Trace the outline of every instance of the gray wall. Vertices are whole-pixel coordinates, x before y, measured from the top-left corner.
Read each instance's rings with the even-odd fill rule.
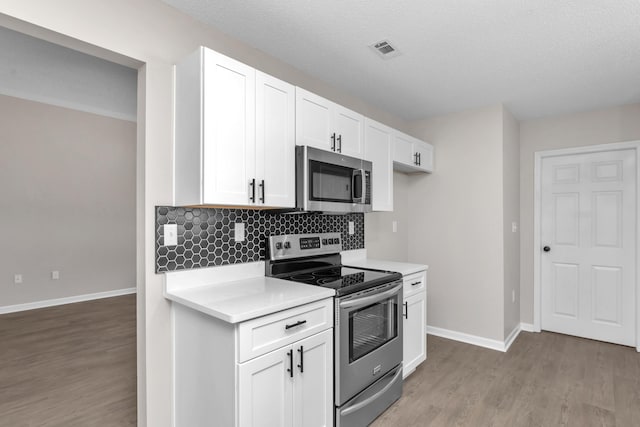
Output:
[[[0,170],[2,233],[5,244],[0,259],[0,308],[52,299],[131,288],[135,288],[135,222],[131,219],[135,208],[135,169],[136,123],[0,95],[0,127],[4,135],[0,147]],[[13,284],[13,277],[17,272],[23,275],[23,284]],[[60,280],[51,280],[51,270],[60,270]]]
[[[394,210],[391,212],[376,212],[365,214],[365,246],[369,258],[389,260],[403,262],[407,262],[408,258],[408,235],[411,229],[408,219],[408,185],[409,181],[415,178],[415,175],[409,175],[402,173],[394,172],[394,184],[393,188],[394,194]],[[392,222],[397,221],[397,232],[393,233]]]
[[[504,279],[503,256],[503,109],[498,106],[427,119],[413,124],[413,134],[433,144],[437,163],[436,173],[429,175],[418,176],[409,181],[408,223],[412,226],[408,236],[408,262],[429,264],[428,325],[496,340],[503,341],[503,283]]]
[[[533,323],[533,249],[534,171],[534,152],[540,151],[636,140],[640,140],[640,103],[608,109],[520,122],[520,178],[521,264],[521,318],[524,323]]]
[[[518,229],[514,234],[511,223],[516,222],[519,229],[520,205],[519,191],[520,169],[519,124],[510,112],[503,108],[503,211],[504,225],[503,229],[504,247],[504,338],[506,339],[513,330],[520,325],[520,303],[519,299],[520,289],[520,257],[519,253],[520,239],[520,233]],[[515,292],[515,301],[511,298]]]

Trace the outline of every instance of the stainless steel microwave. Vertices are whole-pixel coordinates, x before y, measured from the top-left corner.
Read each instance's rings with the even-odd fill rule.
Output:
[[[307,146],[296,146],[296,208],[306,211],[316,211],[338,213],[361,212],[371,212],[371,190],[372,162]]]

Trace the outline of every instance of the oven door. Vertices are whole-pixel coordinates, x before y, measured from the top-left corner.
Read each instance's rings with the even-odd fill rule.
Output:
[[[402,281],[395,282],[336,299],[336,309],[337,317],[336,334],[335,399],[338,407],[376,381],[402,362]]]

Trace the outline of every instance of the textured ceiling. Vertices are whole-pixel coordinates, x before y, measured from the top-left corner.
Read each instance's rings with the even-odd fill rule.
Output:
[[[640,101],[640,0],[297,0],[163,0],[175,7],[291,65],[407,120],[503,103],[520,119],[524,119],[607,107]],[[402,53],[399,57],[381,60],[368,46],[382,39],[389,39]]]

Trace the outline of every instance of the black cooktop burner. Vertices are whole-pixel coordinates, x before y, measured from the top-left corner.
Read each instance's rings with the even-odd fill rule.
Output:
[[[335,289],[338,295],[344,295],[368,288],[400,279],[402,276],[398,273],[373,270],[365,270],[342,266],[334,266],[310,271],[306,271],[300,274],[293,274],[286,276],[280,276],[282,279]]]

